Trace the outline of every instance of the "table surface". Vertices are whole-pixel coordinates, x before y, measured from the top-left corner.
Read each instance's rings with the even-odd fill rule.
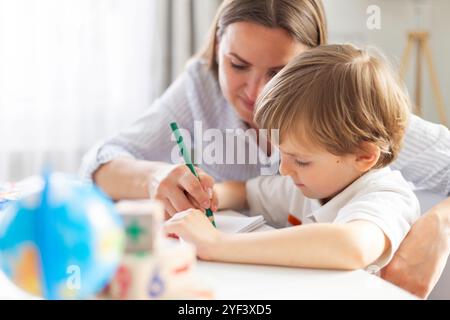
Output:
[[[376,276],[362,270],[350,271],[325,270],[271,266],[223,263],[200,261],[197,264],[197,271],[204,281],[214,292],[215,299],[260,300],[268,299],[273,300],[328,299],[416,299],[416,297]],[[19,289],[6,278],[0,270],[0,299],[27,299],[34,298]],[[261,231],[273,229],[265,225],[254,231]]]
[[[324,270],[236,264],[218,263],[199,261],[197,265],[198,272],[213,289],[217,299],[416,299],[416,297],[378,277],[361,270],[348,272],[344,271]],[[33,297],[20,290],[6,278],[0,270],[0,299],[28,299]],[[417,196],[421,202],[422,210],[425,211],[430,207],[444,198],[424,192],[418,192]],[[263,226],[256,231],[272,229],[267,226]]]
[[[329,299],[415,299],[414,296],[387,282],[362,270],[352,271],[342,271],[309,269],[222,263],[199,261],[197,265],[197,270],[204,280],[214,291],[215,299],[260,300],[268,299],[272,300]],[[25,293],[9,281],[1,271],[0,274],[0,299],[32,299],[33,297]]]
[[[213,262],[199,261],[197,265],[198,272],[214,290],[216,299],[249,299],[262,300],[266,299],[275,300],[329,299],[417,299],[417,297],[382,279],[363,270],[350,271],[326,270],[258,265]],[[274,229],[267,224],[255,230],[256,232]]]
[[[362,270],[352,271],[320,270],[314,269],[292,268],[236,264],[217,263],[200,261],[197,266],[199,273],[214,290],[216,299],[252,299],[259,300],[269,299],[273,300],[330,299],[417,299],[414,296],[374,275],[368,273]]]

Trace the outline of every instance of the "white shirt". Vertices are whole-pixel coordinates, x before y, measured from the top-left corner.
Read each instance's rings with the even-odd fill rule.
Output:
[[[171,153],[176,144],[171,139],[170,122],[177,121],[180,128],[186,128],[194,137],[194,120],[201,120],[203,129],[214,128],[224,132],[228,129],[248,129],[247,125],[240,119],[233,107],[228,104],[221,91],[218,82],[203,60],[196,59],[189,63],[183,73],[169,88],[164,94],[151,105],[145,114],[129,127],[123,130],[115,136],[100,142],[84,157],[80,173],[86,180],[91,180],[93,172],[101,165],[121,156],[126,156],[143,160],[171,162]],[[441,125],[434,124],[423,120],[415,116],[411,116],[409,125],[405,138],[404,146],[396,161],[392,164],[392,168],[401,171],[406,180],[414,183],[417,188],[446,195],[450,193],[450,133],[448,129]],[[239,180],[244,181],[261,175],[261,164],[200,164],[201,167],[218,181],[229,180]],[[256,146],[256,141],[251,139],[245,142],[249,149]]]
[[[384,233],[391,243],[391,248],[374,263],[380,268],[388,263],[413,224],[420,214],[420,205],[409,185],[398,171],[393,171],[389,168],[370,170],[325,204],[321,205],[317,200],[306,198],[296,186],[289,177],[275,176],[260,177],[250,180],[246,184],[247,198],[251,214],[263,214],[267,222],[275,227],[293,226],[293,221],[297,221],[301,224],[316,223],[345,223],[356,220],[365,220],[376,224]]]

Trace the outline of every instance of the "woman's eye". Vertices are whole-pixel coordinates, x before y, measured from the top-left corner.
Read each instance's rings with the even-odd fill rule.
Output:
[[[232,69],[233,68],[239,70],[244,70],[248,67],[245,65],[238,64],[231,62]]]
[[[301,161],[299,160],[295,160],[295,162],[298,166],[302,167],[306,167],[306,166],[310,165],[310,162]]]

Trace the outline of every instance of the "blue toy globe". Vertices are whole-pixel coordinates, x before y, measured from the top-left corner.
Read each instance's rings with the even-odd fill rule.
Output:
[[[17,285],[29,293],[48,299],[80,299],[91,298],[106,285],[116,270],[123,251],[124,241],[122,222],[112,202],[94,185],[84,184],[61,174],[52,174],[45,177],[43,187],[40,192],[19,201],[0,214],[0,265],[4,273]]]

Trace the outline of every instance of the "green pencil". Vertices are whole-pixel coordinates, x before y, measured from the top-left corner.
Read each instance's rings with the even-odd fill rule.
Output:
[[[177,143],[178,146],[186,164],[192,173],[199,179],[199,177],[191,161],[191,158],[189,150],[187,150],[183,141],[183,138],[179,132],[179,130],[178,126],[176,122],[171,122],[170,125],[171,129],[175,136]],[[207,209],[206,210],[206,215],[212,223],[215,228],[216,226],[212,210],[209,208]]]

